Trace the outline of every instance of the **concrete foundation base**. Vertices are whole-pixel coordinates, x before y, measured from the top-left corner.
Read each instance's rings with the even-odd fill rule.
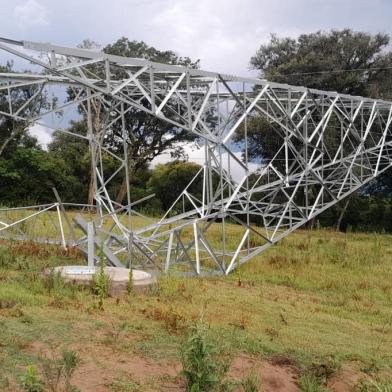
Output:
[[[91,285],[93,275],[98,271],[98,267],[81,266],[77,265],[71,266],[63,266],[57,267],[53,270],[60,273],[64,280],[66,282],[83,285]],[[127,290],[129,279],[129,269],[116,267],[105,267],[104,269],[106,274],[111,277],[111,285],[110,294],[118,294],[127,292]],[[133,270],[133,287],[135,291],[145,290],[151,288],[156,282],[156,277],[149,273],[139,270]]]

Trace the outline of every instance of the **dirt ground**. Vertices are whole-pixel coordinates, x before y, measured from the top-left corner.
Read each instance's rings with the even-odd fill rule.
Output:
[[[105,392],[129,390],[134,391],[138,390],[152,392],[159,390],[185,391],[185,382],[181,375],[181,364],[166,360],[158,361],[138,356],[130,356],[102,343],[103,344],[74,345],[70,348],[78,351],[81,361],[72,379],[72,384],[84,392]],[[232,380],[240,380],[252,371],[256,373],[261,381],[260,391],[267,392],[295,392],[300,391],[298,384],[300,371],[289,357],[281,356],[275,356],[266,360],[246,355],[239,355],[234,358],[228,372],[228,378]],[[326,387],[330,390],[336,392],[353,392],[355,387],[367,376],[356,368],[355,364],[344,366],[329,378]],[[55,357],[53,350],[41,344],[34,344],[28,349],[48,358]],[[242,392],[241,387],[234,392]]]

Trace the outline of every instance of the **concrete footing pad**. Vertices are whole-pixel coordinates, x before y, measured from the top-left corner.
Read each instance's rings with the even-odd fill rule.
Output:
[[[99,269],[99,267],[94,267],[75,265],[70,265],[68,266],[62,266],[54,268],[54,271],[60,273],[65,282],[88,286],[91,285],[93,276]],[[129,269],[118,267],[105,267],[104,270],[111,280],[111,285],[110,294],[116,294],[125,293],[127,290],[129,279]],[[133,280],[133,287],[135,291],[147,290],[156,284],[157,281],[155,276],[147,272],[139,270],[132,270]],[[49,269],[46,273],[50,273]]]

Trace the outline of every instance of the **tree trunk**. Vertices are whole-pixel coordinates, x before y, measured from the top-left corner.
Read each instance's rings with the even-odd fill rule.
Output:
[[[344,206],[341,210],[340,212],[336,226],[336,231],[340,231],[342,221],[345,213],[348,207],[350,201],[350,197],[348,197]]]
[[[124,177],[121,184],[120,188],[116,196],[116,202],[120,204],[122,204],[127,194],[127,185],[126,176],[124,172]],[[135,173],[135,169],[132,161],[129,164],[128,171],[129,181]]]
[[[127,193],[127,185],[126,178],[124,175],[124,177],[119,190],[116,196],[116,202],[120,204],[122,204],[123,201]]]
[[[10,136],[6,139],[0,147],[0,156],[2,155],[5,149],[11,140],[24,130],[24,128],[20,128],[15,131],[11,131],[11,132]]]

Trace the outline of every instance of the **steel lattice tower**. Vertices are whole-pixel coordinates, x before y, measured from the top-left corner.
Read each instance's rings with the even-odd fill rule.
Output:
[[[227,274],[347,196],[389,168],[392,163],[392,102],[269,82],[265,80],[239,77],[183,67],[155,63],[141,59],[120,57],[99,52],[31,42],[0,39],[1,49],[33,64],[34,73],[0,73],[0,95],[8,104],[8,110],[0,111],[0,115],[28,124],[40,124],[88,141],[94,175],[95,240],[102,245],[111,264],[121,266],[119,254],[125,253],[131,265],[167,272],[172,270],[201,274],[208,272]],[[204,164],[197,175],[176,200],[189,206],[181,212],[175,211],[176,204],[160,219],[142,227],[133,225],[132,218],[140,214],[133,207],[144,200],[134,201],[130,197],[127,148],[133,131],[126,126],[125,115],[132,110],[141,111],[194,134],[205,153]],[[270,159],[264,159],[260,168],[254,171],[247,153],[247,123],[254,117],[260,117],[273,126],[278,147]],[[60,242],[85,247],[87,236],[77,238],[65,210],[66,204],[58,200],[52,204],[38,206],[23,219],[14,221],[0,220],[0,232],[17,227],[22,222],[46,211],[57,210]],[[75,111],[82,106],[87,120],[86,134],[74,134],[59,124],[67,111]],[[117,203],[109,196],[108,187],[116,174],[127,177],[127,201],[125,205]],[[122,124],[123,134],[121,151],[112,151],[104,142],[114,123]],[[114,157],[118,164],[115,174],[106,177],[104,154]],[[34,93],[23,104],[13,100],[14,92],[30,87]],[[240,128],[244,135],[243,156],[239,156],[232,140]],[[199,195],[192,193],[192,182],[197,180],[203,185]],[[236,238],[228,238],[227,225],[235,223]],[[80,216],[75,222],[87,233],[87,225]],[[211,241],[210,230],[219,231],[219,241]],[[97,106],[100,110],[99,125],[95,124]],[[68,234],[64,230],[65,223],[71,227]],[[43,96],[50,102],[42,106]]]

